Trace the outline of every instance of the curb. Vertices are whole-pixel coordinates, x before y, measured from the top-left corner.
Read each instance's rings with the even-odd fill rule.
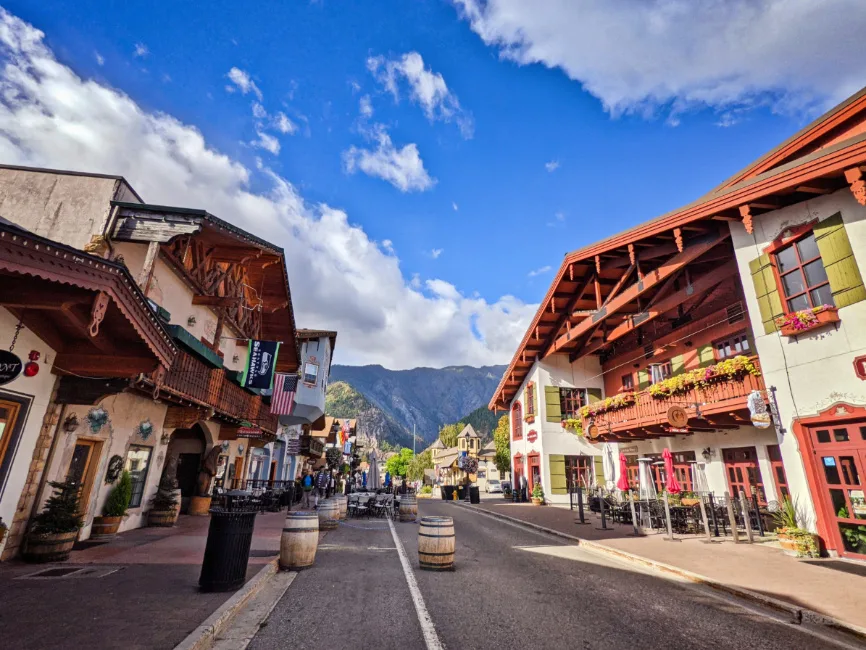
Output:
[[[866,640],[866,628],[862,627],[774,598],[743,588],[725,584],[693,572],[624,551],[611,548],[599,543],[497,512],[493,512],[473,506],[455,502],[458,507],[501,519],[551,535],[572,541],[590,551],[613,557],[650,568],[661,573],[668,573],[694,582],[789,614],[796,623],[806,622],[826,626],[853,635],[862,640]]]
[[[279,571],[278,557],[266,564],[239,590],[226,601],[182,641],[174,647],[174,650],[208,650],[221,631],[225,629],[232,619],[247,602],[259,592],[273,575]]]

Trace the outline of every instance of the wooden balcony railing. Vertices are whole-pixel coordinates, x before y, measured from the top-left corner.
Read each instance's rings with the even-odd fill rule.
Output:
[[[694,408],[698,404],[703,417],[747,408],[746,397],[755,390],[765,393],[765,383],[762,375],[745,374],[744,377],[721,380],[704,387],[694,387],[681,393],[663,398],[654,397],[647,389],[637,394],[634,404],[613,410],[609,410],[592,417],[583,418],[584,431],[588,430],[589,422],[592,418],[602,434],[667,424],[667,411],[673,405],[680,405],[685,407],[690,417],[695,413]],[[760,372],[760,367],[757,356],[750,358]]]
[[[260,396],[251,394],[229,379],[223,368],[213,368],[182,350],[177,353],[174,361],[165,378],[162,389],[203,406],[211,407],[219,414],[238,421],[248,421],[271,434],[277,432],[278,418],[270,412],[270,407],[262,401]]]

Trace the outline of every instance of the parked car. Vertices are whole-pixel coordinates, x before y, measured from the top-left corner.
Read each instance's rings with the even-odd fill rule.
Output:
[[[487,481],[486,492],[489,493],[502,493],[503,489],[500,481],[495,479],[491,479]]]

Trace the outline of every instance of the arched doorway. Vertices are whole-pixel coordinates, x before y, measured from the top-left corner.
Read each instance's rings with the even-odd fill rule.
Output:
[[[183,429],[176,429],[171,435],[167,453],[167,463],[173,458],[176,463],[176,476],[182,497],[181,506],[181,512],[186,513],[192,496],[196,494],[197,479],[203,457],[207,446],[206,436],[200,425],[196,424],[189,428]]]

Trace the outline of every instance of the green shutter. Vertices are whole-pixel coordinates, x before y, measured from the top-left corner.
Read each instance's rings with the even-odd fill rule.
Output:
[[[861,301],[866,300],[866,291],[840,212],[817,224],[814,228],[815,237],[829,281],[836,307],[842,308]]]
[[[638,389],[641,390],[646,389],[650,384],[650,379],[648,370],[638,370],[637,377],[638,375]]]
[[[587,388],[588,402],[589,404],[593,404],[602,400],[602,390],[599,388]]]
[[[603,460],[602,456],[594,456],[595,479],[596,485],[600,486],[604,486],[605,482],[604,473],[604,467]]]
[[[552,386],[545,386],[545,401],[546,421],[559,423],[562,419],[559,388]]]
[[[715,364],[715,359],[713,346],[710,343],[699,347],[697,350],[699,365],[700,368]]]
[[[550,479],[550,490],[552,494],[567,494],[567,487],[565,471],[565,459],[564,455],[555,455],[551,454],[549,457]]]
[[[761,318],[765,333],[769,334],[778,330],[774,319],[784,314],[783,306],[780,298],[771,260],[768,254],[763,254],[749,263],[750,271],[754,285]]]
[[[677,355],[671,359],[672,376],[677,376],[675,375],[682,374],[685,370],[684,359],[683,355]]]

